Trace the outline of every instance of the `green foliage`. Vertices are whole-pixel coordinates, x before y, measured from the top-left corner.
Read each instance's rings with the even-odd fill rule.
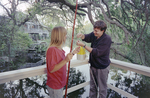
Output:
[[[14,47],[18,50],[15,51],[20,50],[24,50],[28,49],[31,44],[33,44],[32,39],[30,38],[28,33],[18,32],[16,34],[15,32],[14,43],[13,42]]]

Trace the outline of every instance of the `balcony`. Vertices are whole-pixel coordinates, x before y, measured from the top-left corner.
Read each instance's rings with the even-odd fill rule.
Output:
[[[42,65],[42,66],[35,67],[22,69],[18,70],[11,71],[0,73],[0,84],[5,83],[11,81],[22,79],[30,77],[32,77],[40,75],[46,74],[46,65]],[[113,59],[111,59],[111,63],[110,65],[115,67],[123,69],[132,71],[136,73],[144,75],[150,77],[150,67],[148,67],[140,65],[129,63]],[[128,98],[137,98],[137,97],[125,91],[115,87],[116,86],[114,86],[110,84],[108,84],[108,88],[113,90],[114,91],[115,91],[120,94]],[[71,68],[84,65],[88,65],[88,59],[87,59],[83,61],[76,60],[72,60],[71,62],[71,66],[70,66]],[[87,82],[85,82],[70,88],[68,88],[67,93],[70,93],[84,87],[89,85],[89,81]],[[65,91],[64,92],[65,94]]]

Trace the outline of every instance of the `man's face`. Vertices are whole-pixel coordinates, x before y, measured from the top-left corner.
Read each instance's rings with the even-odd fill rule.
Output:
[[[101,37],[104,31],[105,30],[101,31],[100,29],[96,28],[94,28],[94,34],[97,38],[97,39]]]

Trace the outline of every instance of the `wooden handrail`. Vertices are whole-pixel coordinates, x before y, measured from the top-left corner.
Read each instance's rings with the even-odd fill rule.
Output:
[[[11,81],[22,79],[30,77],[33,77],[39,75],[46,74],[46,65],[44,65],[40,66],[34,67],[22,69],[10,71],[0,73],[0,84],[5,83]],[[116,67],[128,70],[135,72],[139,74],[145,75],[150,77],[150,67],[148,67],[141,65],[134,64],[126,62],[113,59],[111,59],[111,64],[109,65]],[[108,87],[117,92],[125,96],[131,98],[129,97],[136,98],[136,96],[134,96],[124,91],[113,86],[109,84],[108,83]],[[82,61],[76,60],[72,60],[71,62],[71,66],[70,66],[71,68],[74,67],[83,65],[88,64],[88,59]],[[89,82],[85,82],[85,83],[80,84],[71,88],[69,88],[69,92],[67,93],[69,93],[76,90],[86,86],[89,85]]]
[[[113,59],[111,59],[111,64],[109,64],[115,67],[117,67],[123,69],[129,70],[137,73],[140,74],[150,77],[150,67],[149,67],[142,65],[134,64],[126,62]]]
[[[22,79],[30,77],[33,77],[39,75],[46,74],[46,65],[42,65],[42,66],[33,67],[27,68],[16,70],[4,72],[0,73],[0,84],[5,83],[11,81]],[[71,68],[74,67],[83,65],[88,64],[88,59],[87,59],[83,61],[76,60],[72,60],[71,63],[71,67],[70,65]]]

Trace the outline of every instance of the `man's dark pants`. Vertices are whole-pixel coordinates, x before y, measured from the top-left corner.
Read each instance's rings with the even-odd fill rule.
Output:
[[[108,66],[107,68],[103,69],[97,69],[93,67],[90,67],[90,98],[97,98],[97,93],[98,95],[97,88],[99,88],[99,98],[106,98],[107,96],[107,78],[108,80],[109,68],[111,67]],[[95,79],[96,85],[94,82]],[[94,81],[93,79],[94,77]]]

